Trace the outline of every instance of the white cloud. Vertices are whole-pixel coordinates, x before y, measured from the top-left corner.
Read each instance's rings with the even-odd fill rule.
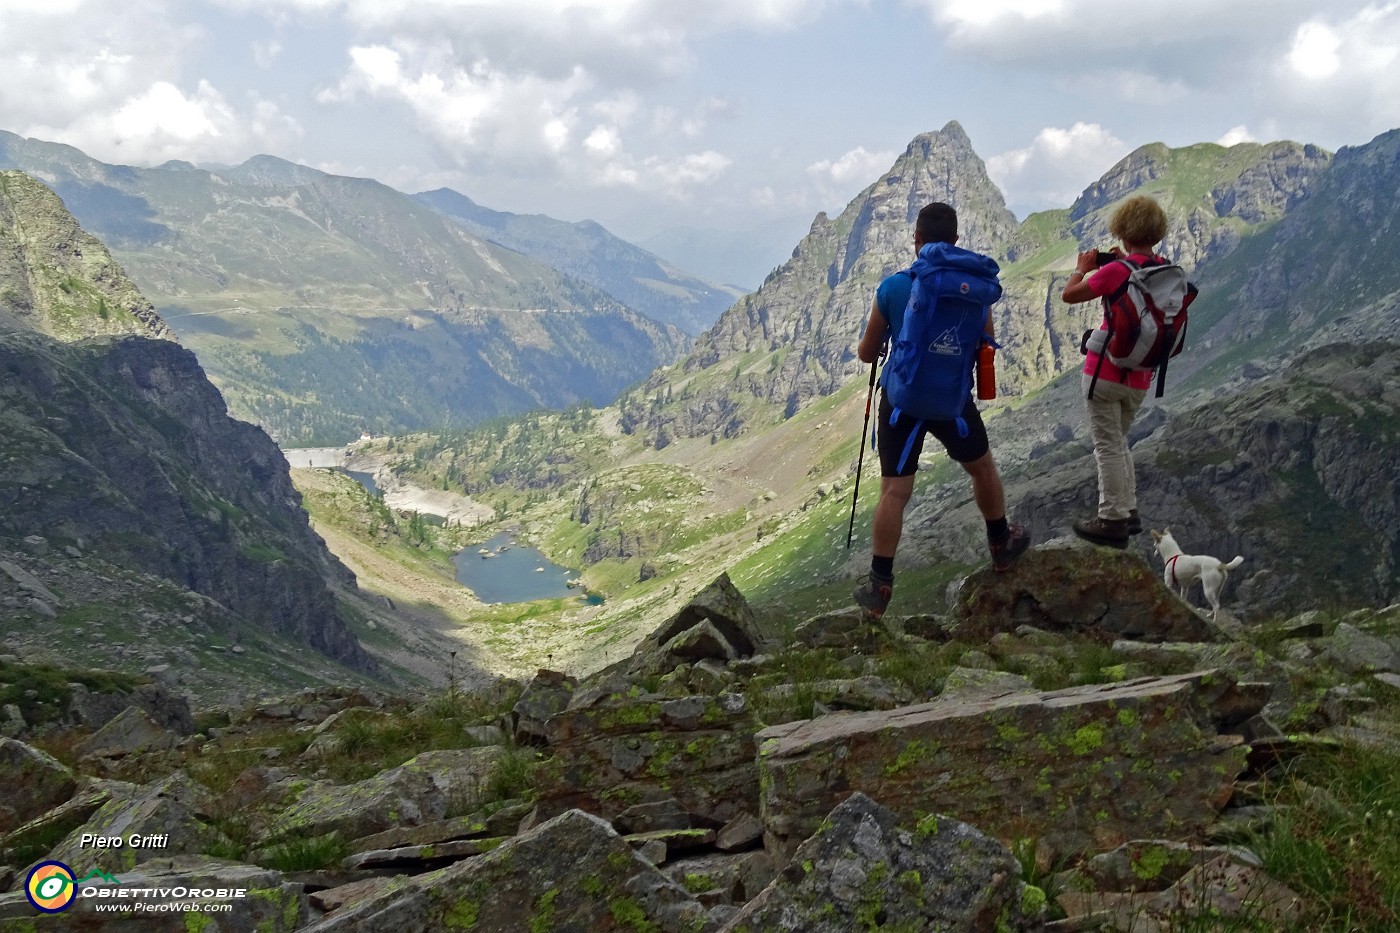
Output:
[[[441,44],[426,47],[402,41],[396,49],[381,45],[351,48],[351,67],[338,84],[317,94],[322,103],[346,103],[365,96],[395,101],[408,107],[421,127],[449,149],[508,163],[523,159],[529,162],[564,148],[578,122],[577,99],[593,82],[580,67],[559,81],[535,75],[506,73],[484,59],[467,68],[455,62],[450,48]]]
[[[236,99],[198,74],[199,52],[211,38],[204,29],[181,19],[170,0],[129,0],[116,7],[94,0],[48,0],[41,6],[7,1],[0,9],[0,59],[6,62],[5,80],[0,83],[0,126],[27,136],[68,143],[101,160],[145,165],[172,159],[237,161],[297,138],[299,124],[260,95],[241,89]]]
[[[1229,130],[1218,140],[1218,144],[1227,148],[1238,144],[1258,141],[1245,125],[1239,125]]]
[[[630,148],[622,131],[640,109],[639,97],[633,93],[598,94],[598,81],[579,64],[565,77],[555,80],[530,72],[499,67],[485,58],[463,65],[449,42],[426,44],[400,38],[392,48],[384,45],[360,46],[350,49],[351,67],[336,85],[322,90],[317,99],[328,105],[347,104],[367,96],[407,106],[416,122],[459,165],[542,180],[546,177],[606,188],[625,188],[684,198],[693,187],[711,184],[731,165],[731,159],[715,151],[639,153]],[[584,127],[583,113],[599,114],[610,119]]]
[[[733,164],[729,158],[718,152],[706,151],[673,158],[653,156],[638,160],[625,154],[618,153],[594,166],[587,175],[590,182],[600,187],[623,188],[659,195],[670,200],[683,201],[689,200],[695,188],[713,183]]]
[[[255,101],[247,112],[238,111],[211,85],[202,81],[191,95],[167,82],[157,81],[145,90],[120,102],[113,110],[95,110],[62,126],[31,125],[24,132],[37,138],[68,143],[102,160],[141,165],[155,164],[174,159],[196,161],[246,158],[272,143],[288,143],[300,134],[300,126],[269,101]]]
[[[1042,129],[1028,147],[1000,153],[986,160],[987,173],[1006,195],[1009,205],[1069,205],[1081,193],[1088,179],[1097,178],[1130,151],[1130,147],[1099,124],[1077,122],[1069,128],[1049,127]]]
[[[713,150],[685,155],[677,159],[654,158],[646,160],[647,168],[656,180],[673,194],[683,194],[679,190],[713,181],[731,165],[731,159]]]
[[[1281,55],[1273,70],[1275,80],[1267,86],[1268,102],[1280,112],[1306,117],[1320,124],[1356,126],[1358,118],[1373,134],[1400,125],[1400,96],[1394,92],[1400,85],[1400,1],[1379,5],[1368,5],[1352,12],[1334,7],[1329,16],[1314,16],[1296,27],[1285,55]]]
[[[862,147],[858,147],[833,160],[822,160],[808,166],[807,171],[814,178],[822,182],[832,182],[841,186],[848,186],[854,183],[862,185],[869,183],[887,171],[898,154],[892,151],[869,152]]]
[[[261,68],[270,68],[280,55],[283,49],[283,43],[275,38],[269,40],[253,42],[252,53],[255,64]]]
[[[1062,0],[920,0],[933,16],[942,21],[954,24],[979,29],[998,24],[1005,20],[1014,19],[1029,21],[1059,16],[1065,12],[1066,3]]]
[[[641,108],[641,98],[638,93],[628,90],[600,100],[592,105],[592,111],[615,125],[623,126],[631,123]]]
[[[814,16],[838,0],[707,0],[703,3],[685,4],[664,0],[215,0],[220,6],[241,12],[294,13],[322,14],[336,10],[366,27],[426,20],[479,20],[506,13],[522,21],[549,19],[590,20],[605,28],[629,25],[661,24],[670,29],[701,33],[731,28],[790,28]],[[43,0],[26,0],[34,4]]]
[[[34,15],[56,18],[70,15],[82,6],[85,0],[4,0],[5,12],[9,14]]]
[[[1315,21],[1302,24],[1295,35],[1293,45],[1288,56],[1288,60],[1294,71],[1306,78],[1325,78],[1334,74],[1342,67],[1337,52],[1343,44],[1338,34],[1324,24]]]
[[[616,130],[610,127],[599,126],[594,129],[584,141],[583,148],[592,155],[600,157],[608,157],[617,155],[621,150],[621,144]]]

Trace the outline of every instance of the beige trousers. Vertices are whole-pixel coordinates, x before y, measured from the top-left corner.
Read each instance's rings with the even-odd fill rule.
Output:
[[[1115,521],[1127,519],[1130,511],[1137,507],[1134,465],[1127,441],[1127,432],[1146,396],[1146,390],[1131,388],[1120,383],[1100,379],[1094,389],[1094,397],[1086,400],[1087,417],[1097,466],[1099,490],[1098,517]],[[1086,373],[1082,378],[1082,391],[1086,396],[1093,377]]]

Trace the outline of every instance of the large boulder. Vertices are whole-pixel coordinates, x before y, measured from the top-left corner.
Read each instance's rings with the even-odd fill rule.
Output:
[[[82,757],[99,757],[115,758],[142,751],[172,749],[178,744],[180,738],[173,733],[160,727],[145,710],[131,705],[104,725],[88,739],[74,749]]]
[[[577,808],[614,821],[636,806],[674,801],[693,827],[720,828],[741,813],[751,812],[758,790],[758,771],[755,762],[757,725],[747,699],[739,693],[669,699],[648,695],[620,694],[602,698],[591,706],[567,710],[549,720],[548,735],[554,754],[541,781],[539,804],[542,817]]]
[[[138,790],[137,786],[123,782],[94,780],[68,800],[34,818],[7,833],[0,834],[0,864],[20,864],[48,854],[54,839],[61,839],[90,820],[98,810],[115,798],[127,798]]]
[[[1324,650],[1327,659],[1349,673],[1400,672],[1400,651],[1393,642],[1371,634],[1345,621],[1337,626],[1330,638],[1325,641]]]
[[[526,744],[542,744],[545,738],[545,724],[549,718],[568,707],[578,686],[577,679],[569,675],[541,668],[522,693],[508,716],[508,726],[517,743]]]
[[[726,573],[722,575],[691,599],[687,605],[644,639],[627,662],[628,670],[634,675],[667,673],[679,664],[711,659],[725,662],[753,656],[761,643],[753,611]]]
[[[1026,898],[1018,861],[1002,843],[955,819],[933,815],[908,821],[857,791],[834,809],[812,837],[803,842],[781,874],[724,927],[724,933],[833,933],[869,929],[980,931],[1029,929],[1026,914],[1037,916],[1045,898]]]
[[[1046,857],[1095,853],[1134,839],[1165,835],[1184,840],[1200,839],[1232,795],[1235,780],[1245,767],[1246,749],[1238,736],[1216,734],[1217,704],[1236,695],[1233,682],[1214,671],[1041,693],[1014,693],[962,702],[955,699],[882,712],[842,713],[768,728],[759,734],[760,804],[768,849],[786,855],[811,833],[834,806],[855,791],[865,792],[895,810],[907,822],[930,812],[951,814],[1008,843],[1021,839],[1037,839]]]
[[[73,684],[67,715],[74,724],[95,729],[102,727],[131,707],[142,710],[161,728],[182,736],[192,734],[195,728],[188,701],[183,696],[173,693],[160,683],[138,685],[132,692],[117,691],[97,692],[91,691],[82,684]]]
[[[424,752],[399,767],[388,769],[356,784],[342,785],[322,780],[309,784],[290,779],[281,789],[275,785],[268,792],[294,799],[269,821],[261,837],[262,844],[272,844],[294,837],[315,837],[334,833],[344,840],[353,840],[406,825],[416,825],[442,820],[451,805],[462,807],[473,805],[475,792],[484,782],[486,773],[504,749],[494,746],[478,748]]]
[[[412,931],[469,929],[478,933],[519,933],[524,930],[574,930],[604,933],[650,929],[659,933],[706,933],[718,927],[695,898],[637,855],[602,819],[579,811],[569,811],[490,852],[440,871],[411,878],[390,889],[370,888],[363,900],[348,902],[321,921],[305,929],[319,933],[404,933]]]
[[[216,844],[231,845],[225,836],[207,822],[213,809],[213,795],[179,770],[167,777],[136,788],[129,794],[113,795],[86,823],[74,830],[49,853],[49,858],[86,870],[97,868],[111,872],[128,871],[147,861],[183,854],[201,854]],[[95,841],[108,840],[106,846]]]
[[[1023,624],[1049,631],[1099,634],[1105,639],[1206,642],[1215,639],[1211,626],[1164,586],[1160,573],[1132,552],[1101,548],[1045,546],[1026,552],[1008,572],[996,573],[987,567],[968,576],[955,597],[953,637],[970,641],[985,640],[1000,632],[1013,632]]]
[[[4,787],[4,793],[0,800],[0,834],[7,833],[72,798],[77,788],[77,781],[71,770],[45,752],[14,739],[0,738],[0,774]]]

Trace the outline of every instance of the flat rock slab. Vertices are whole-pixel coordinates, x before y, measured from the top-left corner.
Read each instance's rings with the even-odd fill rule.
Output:
[[[519,933],[531,930],[599,932],[649,930],[659,933],[707,933],[717,928],[703,904],[640,857],[602,819],[573,809],[486,854],[438,871],[408,879],[341,909],[305,929],[318,932],[349,931],[356,933],[407,933],[411,931],[471,930],[475,933]]]
[[[47,856],[84,871],[98,868],[117,873],[134,870],[141,862],[165,860],[177,855],[197,856],[216,845],[230,845],[223,834],[205,821],[212,807],[212,795],[180,770],[167,777],[110,797],[86,822],[74,829]],[[84,835],[122,839],[122,846],[99,848],[84,844]]]
[[[1238,736],[1217,736],[1212,725],[1213,706],[1233,685],[1214,671],[1049,692],[923,704],[885,712],[843,713],[772,727],[759,734],[760,805],[768,850],[786,857],[838,803],[859,790],[912,821],[935,811],[963,820],[1004,841],[1035,838],[1048,853],[1061,856],[1102,852],[1134,839],[1161,837],[1199,841],[1232,795],[1235,780],[1245,767],[1246,749]]]
[[[77,790],[77,781],[72,771],[46,752],[13,739],[0,738],[0,774],[4,774],[5,792],[0,805],[0,834],[13,830],[70,799]]]
[[[343,863],[345,869],[354,871],[381,868],[397,868],[409,871],[420,871],[441,867],[452,862],[478,855],[498,847],[505,840],[501,838],[460,840],[431,845],[421,845],[363,852],[347,857]]]
[[[575,807],[616,822],[639,805],[674,801],[693,826],[722,825],[743,812],[751,812],[758,789],[754,715],[741,693],[679,698],[612,696],[587,707],[568,710],[549,719],[548,732],[555,755],[541,770],[539,806],[541,815],[552,816]]]

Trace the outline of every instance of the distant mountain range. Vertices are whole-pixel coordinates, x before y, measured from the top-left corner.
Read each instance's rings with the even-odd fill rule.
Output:
[[[214,172],[176,161],[153,169],[106,165],[68,147],[0,132],[0,167],[24,170],[54,189],[87,230],[100,238],[162,315],[198,355],[237,415],[265,426],[285,444],[339,443],[365,429],[378,433],[467,424],[535,408],[607,403],[624,387],[677,356],[689,341],[681,328],[649,318],[597,287],[469,232],[413,198],[368,179],[337,177],[264,155]],[[705,285],[657,268],[653,291],[673,289],[681,317],[695,326],[728,297],[710,298],[709,311],[698,308]],[[612,269],[617,243],[601,234],[596,242],[607,255],[594,265]]]
[[[590,221],[571,223],[540,215],[518,215],[491,210],[450,189],[438,189],[413,196],[477,236],[539,260],[555,270],[601,289],[631,308],[659,322],[674,325],[693,337],[709,327],[743,293],[742,289],[715,284],[676,269],[650,253],[612,235],[600,225]]]

